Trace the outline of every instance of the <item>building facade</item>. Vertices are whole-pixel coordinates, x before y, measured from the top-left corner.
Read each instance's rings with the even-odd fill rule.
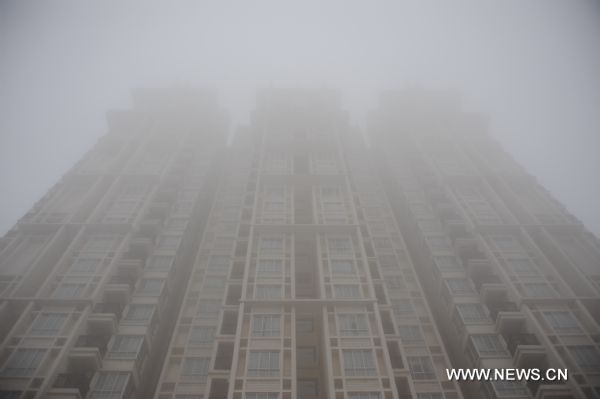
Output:
[[[366,139],[349,122],[336,91],[267,89],[259,92],[251,121],[227,144],[227,121],[213,93],[190,89],[135,90],[133,109],[109,114],[109,133],[0,241],[0,398],[271,399],[338,399],[600,398],[600,246],[597,239],[569,214],[486,135],[484,118],[460,111],[453,96],[425,91],[384,93],[378,108],[370,116]],[[447,378],[446,368],[568,368],[569,381],[542,382],[478,381],[458,383]]]
[[[379,108],[371,115],[370,130],[388,193],[424,285],[455,367],[481,368],[568,369],[568,381],[475,381],[463,384],[465,394],[474,397],[519,398],[600,397],[600,283],[599,242],[542,187],[504,152],[485,132],[486,119],[481,115],[461,112],[454,97],[450,93],[407,92],[382,94]]]

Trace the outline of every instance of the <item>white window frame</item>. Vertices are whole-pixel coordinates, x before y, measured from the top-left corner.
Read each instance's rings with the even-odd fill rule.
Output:
[[[370,332],[369,326],[369,322],[366,314],[362,313],[347,313],[343,314],[337,314],[338,322],[338,328],[340,336],[368,336]]]
[[[281,334],[281,322],[282,318],[280,314],[254,314],[252,320],[252,335],[256,337],[279,337]]]
[[[281,360],[280,361],[281,352],[277,350],[253,350],[248,353],[247,368],[247,376],[252,377],[270,378],[271,377],[279,377]]]
[[[373,376],[377,375],[377,367],[374,354],[371,349],[342,349],[344,374],[350,377]]]

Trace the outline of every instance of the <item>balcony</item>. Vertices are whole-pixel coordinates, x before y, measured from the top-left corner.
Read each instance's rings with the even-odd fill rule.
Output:
[[[498,301],[496,302],[490,302],[486,304],[490,312],[490,317],[495,320],[499,313],[500,312],[518,312],[519,310],[517,306],[514,302],[506,301]]]
[[[79,336],[73,349],[81,348],[88,349],[97,349],[101,357],[103,356],[106,351],[106,346],[109,339],[111,335],[92,334],[87,335],[83,335]]]
[[[129,243],[129,249],[128,253],[131,257],[136,258],[142,258],[140,259],[146,258],[152,247],[154,243],[152,239],[144,237],[134,237]]]
[[[483,274],[479,274],[472,276],[472,279],[477,291],[483,296],[483,286],[487,286],[492,288],[494,287],[498,288],[499,287],[503,287],[502,281],[500,277],[494,274],[488,272]]]
[[[162,218],[157,218],[151,215],[146,215],[144,219],[140,223],[139,232],[145,236],[152,237],[156,237],[160,231],[162,226],[161,222]]]
[[[481,283],[480,292],[481,299],[485,303],[492,303],[496,302],[505,301],[507,297],[507,288],[504,283],[496,282],[487,282]]]
[[[114,314],[117,320],[119,320],[122,314],[123,309],[125,305],[117,302],[97,302],[93,308],[93,313],[97,313],[102,314],[102,313],[109,314]]]
[[[110,283],[105,286],[104,292],[104,296],[103,300],[109,303],[118,303],[125,304],[129,302],[131,294],[130,285],[125,283]]]
[[[545,361],[546,353],[545,348],[540,344],[536,336],[530,333],[516,333],[508,336],[507,343],[508,348],[515,360],[515,364],[519,367],[527,368],[540,366],[539,365]]]
[[[210,391],[208,399],[227,399],[227,394],[229,390],[229,384],[228,380],[222,379],[213,379],[211,383]]]
[[[520,367],[527,368],[536,366],[545,361],[546,357],[546,352],[545,348],[541,345],[537,344],[538,345],[530,344],[532,345],[522,344],[517,346],[515,355],[514,356],[516,365]]]
[[[116,315],[112,313],[92,313],[88,318],[88,330],[98,334],[107,335],[112,335],[116,331],[117,321]]]
[[[443,189],[436,187],[435,188],[431,188],[427,193],[433,204],[434,203],[439,203],[448,202],[449,200],[448,196],[444,191]]]
[[[92,377],[92,373],[81,371],[75,371],[70,373],[59,373],[54,381],[54,385],[45,397],[56,399],[75,399],[84,398],[88,391],[90,381]]]
[[[52,388],[46,393],[44,397],[48,399],[83,399],[79,389],[75,388]]]
[[[454,219],[460,219],[460,218],[458,214],[454,205],[448,202],[438,202],[436,205],[436,211],[440,218],[441,219],[445,221],[445,220]]]
[[[80,371],[94,371],[100,368],[102,359],[102,356],[98,347],[76,347],[72,348],[68,356],[69,364],[69,370]]]
[[[575,398],[570,388],[566,385],[556,383],[558,384],[542,384],[538,386],[536,390],[535,399],[568,399]]]
[[[467,271],[469,276],[473,277],[478,275],[487,274],[491,271],[491,264],[489,260],[479,257],[481,258],[473,258],[469,259],[465,262]]]
[[[464,221],[458,218],[445,219],[444,224],[447,232],[453,241],[455,241],[458,239],[467,235],[467,229],[466,225]]]
[[[117,266],[117,275],[127,277],[135,281],[139,278],[142,270],[142,261],[138,259],[121,259]]]
[[[526,323],[526,316],[519,311],[496,311],[497,316],[496,321],[496,329],[502,334],[506,336],[524,331]]]
[[[455,238],[454,245],[457,252],[463,260],[468,262],[473,259],[484,259],[483,255],[480,250],[477,239],[470,236],[465,237]]]

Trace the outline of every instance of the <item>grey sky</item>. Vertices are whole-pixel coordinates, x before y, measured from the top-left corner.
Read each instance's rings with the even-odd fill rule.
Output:
[[[454,89],[462,93],[466,109],[484,112],[491,116],[491,133],[503,143],[506,149],[596,234],[600,234],[600,153],[600,2],[570,0],[437,2],[363,1],[166,1],[162,2],[84,1],[0,1],[0,234],[12,226],[106,130],[105,113],[110,108],[130,106],[129,88],[137,86],[165,86],[187,84],[217,88],[236,125],[245,121],[253,103],[255,88],[266,86],[338,87],[355,123],[362,124],[366,112],[375,106],[379,90],[417,84],[427,88]]]

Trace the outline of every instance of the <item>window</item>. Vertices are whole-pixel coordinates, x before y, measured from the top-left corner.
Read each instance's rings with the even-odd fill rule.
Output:
[[[457,258],[454,256],[435,256],[434,261],[437,267],[441,271],[457,271],[462,269]]]
[[[329,253],[330,257],[353,257],[353,251],[352,242],[350,238],[329,238],[328,243]]]
[[[248,376],[255,377],[274,377],[278,376],[280,371],[279,360],[279,351],[251,351],[249,355],[248,366]]]
[[[76,258],[69,269],[69,274],[93,274],[99,267],[103,258],[97,257],[84,256],[86,257],[80,257]]]
[[[390,252],[388,251],[394,248],[393,247],[392,241],[387,237],[373,237],[372,240],[374,246],[376,250],[388,250],[384,252]]]
[[[506,235],[502,235],[498,236],[494,236],[490,237],[492,242],[498,251],[505,252],[524,252],[524,248],[520,244],[518,239],[512,236]]]
[[[394,271],[399,269],[399,265],[397,260],[395,256],[393,255],[386,254],[384,255],[380,254],[377,258],[378,262],[380,266],[383,271]]]
[[[281,277],[283,274],[283,259],[259,259],[257,267],[257,278],[268,277]]]
[[[417,219],[425,219],[429,218],[433,216],[433,212],[432,212],[430,207],[426,205],[422,204],[411,204],[410,208],[412,212]]]
[[[283,201],[285,198],[286,193],[286,189],[284,186],[280,185],[275,185],[271,186],[266,186],[264,189],[264,194],[266,199],[273,201]]]
[[[421,328],[417,325],[399,325],[398,329],[401,340],[403,344],[408,346],[419,345],[425,345],[425,341],[421,331]]]
[[[569,347],[569,349],[578,366],[583,369],[596,371],[600,369],[600,354],[598,350],[595,346],[589,345],[582,346],[575,346]]]
[[[441,223],[439,221],[435,220],[419,220],[418,224],[420,228],[423,233],[439,233],[443,232],[443,228]],[[426,213],[428,213],[424,216],[427,217],[431,215],[431,211],[427,210],[426,209]]]
[[[205,383],[207,380],[208,372],[210,364],[210,357],[186,357],[183,361],[181,375],[187,377],[194,377],[194,381]]]
[[[475,348],[475,349],[480,356],[508,356],[508,352],[506,350],[504,345],[497,334],[478,334],[473,336],[472,334],[471,339]]]
[[[282,200],[282,202],[270,200],[264,202],[263,209],[265,213],[277,213],[284,212],[285,210],[285,204]]]
[[[529,396],[529,391],[522,383],[513,381],[504,381],[500,380],[498,381],[491,382],[493,388],[496,393],[496,397],[525,396]]]
[[[126,314],[125,315],[124,320],[132,324],[144,324],[150,322],[154,313],[155,305],[151,304],[130,304]]]
[[[463,304],[457,304],[456,307],[458,312],[462,319],[465,324],[474,323],[479,323],[486,322],[490,321],[487,313],[481,304],[475,303],[465,303]]]
[[[213,318],[218,317],[221,309],[221,300],[203,300],[198,304],[197,315],[198,317],[202,317]]]
[[[188,341],[190,345],[203,345],[212,344],[214,340],[215,336],[216,328],[209,326],[193,326],[190,333],[189,337],[189,341]]]
[[[116,335],[113,340],[108,355],[109,358],[129,359],[133,359],[137,358],[138,354],[142,348],[144,336],[127,335]]]
[[[264,252],[282,252],[284,249],[284,241],[283,237],[263,237],[260,241],[259,251]]]
[[[202,289],[204,293],[223,293],[226,283],[226,277],[220,276],[206,276],[202,285]]]
[[[403,276],[399,275],[392,275],[390,276],[385,276],[385,284],[386,286],[390,292],[397,291],[405,290],[406,288],[406,284]]]
[[[425,356],[408,356],[407,359],[412,378],[416,380],[431,380],[436,379],[436,375],[431,361],[429,357]]]
[[[127,396],[126,391],[128,390],[129,374],[122,372],[99,372],[97,378],[91,389],[89,396],[90,399],[120,399]]]
[[[40,313],[33,323],[29,334],[37,336],[54,336],[59,334],[64,324],[68,317],[68,315],[64,313]]]
[[[376,374],[377,372],[372,351],[368,349],[359,349],[357,350],[343,350],[344,369],[346,376],[371,376]]]
[[[367,319],[365,314],[339,314],[338,317],[339,329],[340,335],[345,336],[356,336],[369,335],[369,329]]]
[[[398,299],[396,300],[392,300],[392,308],[396,317],[402,319],[402,318],[413,317],[415,316],[415,312],[414,308],[410,299]]]
[[[345,285],[335,285],[334,288],[335,297],[339,299],[353,299],[361,297],[360,292],[359,286],[357,285],[343,284]]]
[[[288,154],[281,152],[271,152],[266,154],[264,162],[265,172],[272,174],[284,174],[289,172],[290,165],[289,158],[290,158]]]
[[[314,327],[314,323],[313,319],[301,318],[297,318],[296,321],[296,332],[299,333],[309,333],[313,332]]]
[[[297,379],[297,393],[298,399],[311,398],[315,397],[319,395],[318,388],[318,379]]]
[[[103,222],[112,223],[124,222],[132,216],[133,216],[138,206],[138,202],[135,200],[128,200],[118,199],[112,203],[106,212],[103,218]]]
[[[474,291],[468,280],[464,278],[451,278],[446,280],[446,283],[450,291],[454,295],[469,295],[474,293]]]
[[[348,399],[381,399],[381,394],[378,392],[351,392],[346,395],[348,395]]]
[[[313,160],[314,164],[313,164],[315,168],[317,173],[325,173],[332,172],[337,169],[337,157],[334,151],[320,151],[313,154]]]
[[[582,331],[576,319],[571,312],[567,311],[547,311],[543,313],[545,318],[548,323],[556,333],[581,333]]]
[[[428,236],[426,239],[427,242],[432,251],[448,251],[452,249],[452,248],[449,242],[445,236]]]
[[[161,293],[164,282],[164,280],[160,279],[142,279],[142,280],[138,289],[138,293],[146,295],[158,296]]]
[[[187,225],[187,221],[186,219],[176,218],[171,218],[167,223],[167,227],[166,225],[167,230],[176,231],[184,231]]]
[[[545,283],[525,283],[523,285],[526,296],[532,298],[551,298],[556,297],[556,292],[549,284]]]
[[[417,393],[417,399],[443,399],[445,398],[443,393],[439,392],[423,392],[421,393]]]
[[[325,200],[336,200],[334,201],[340,200],[343,195],[343,190],[341,186],[337,185],[326,185],[320,187],[321,197]]]
[[[226,270],[229,268],[231,261],[230,263],[230,258],[229,256],[221,255],[217,255],[215,256],[211,256],[209,261],[208,264],[208,269],[211,270]]]
[[[116,247],[118,243],[118,239],[114,237],[110,236],[100,236],[94,235],[89,237],[84,246],[82,247],[81,252],[107,252]]]
[[[82,283],[63,283],[58,285],[51,296],[56,299],[75,299],[80,298],[84,290],[86,284]]]
[[[540,275],[534,263],[531,259],[527,258],[510,258],[505,260],[506,262],[512,272],[517,275],[526,276],[531,276]]]
[[[245,393],[245,399],[278,399],[279,395],[278,393],[274,392],[265,392],[263,393]]]
[[[145,269],[151,270],[162,271],[169,271],[173,264],[173,256],[162,256],[153,256],[149,261]]]
[[[159,250],[175,250],[178,248],[181,241],[181,236],[179,235],[165,235],[161,237],[160,236],[159,242],[157,248]]]
[[[6,363],[5,366],[0,375],[10,378],[13,377],[29,377],[33,376],[35,372],[40,365],[47,351],[46,349],[17,349],[10,357]]]
[[[255,299],[271,300],[272,299],[282,299],[282,287],[279,285],[256,285]]]
[[[480,222],[495,223],[502,223],[500,218],[491,205],[484,201],[471,201],[468,206],[476,219],[479,219]]]
[[[353,260],[331,260],[331,270],[333,275],[343,275],[354,274]]]
[[[219,236],[221,237],[216,237],[213,242],[213,250],[219,250],[220,253],[227,252],[231,252],[235,243],[235,239],[227,236]]]
[[[281,186],[273,186],[269,187],[265,187],[264,193],[263,208],[264,213],[271,213],[269,212],[277,213],[284,212],[286,208],[286,191],[285,187]]]
[[[260,337],[271,337],[280,335],[281,315],[254,315],[253,320],[253,326],[252,335]]]

